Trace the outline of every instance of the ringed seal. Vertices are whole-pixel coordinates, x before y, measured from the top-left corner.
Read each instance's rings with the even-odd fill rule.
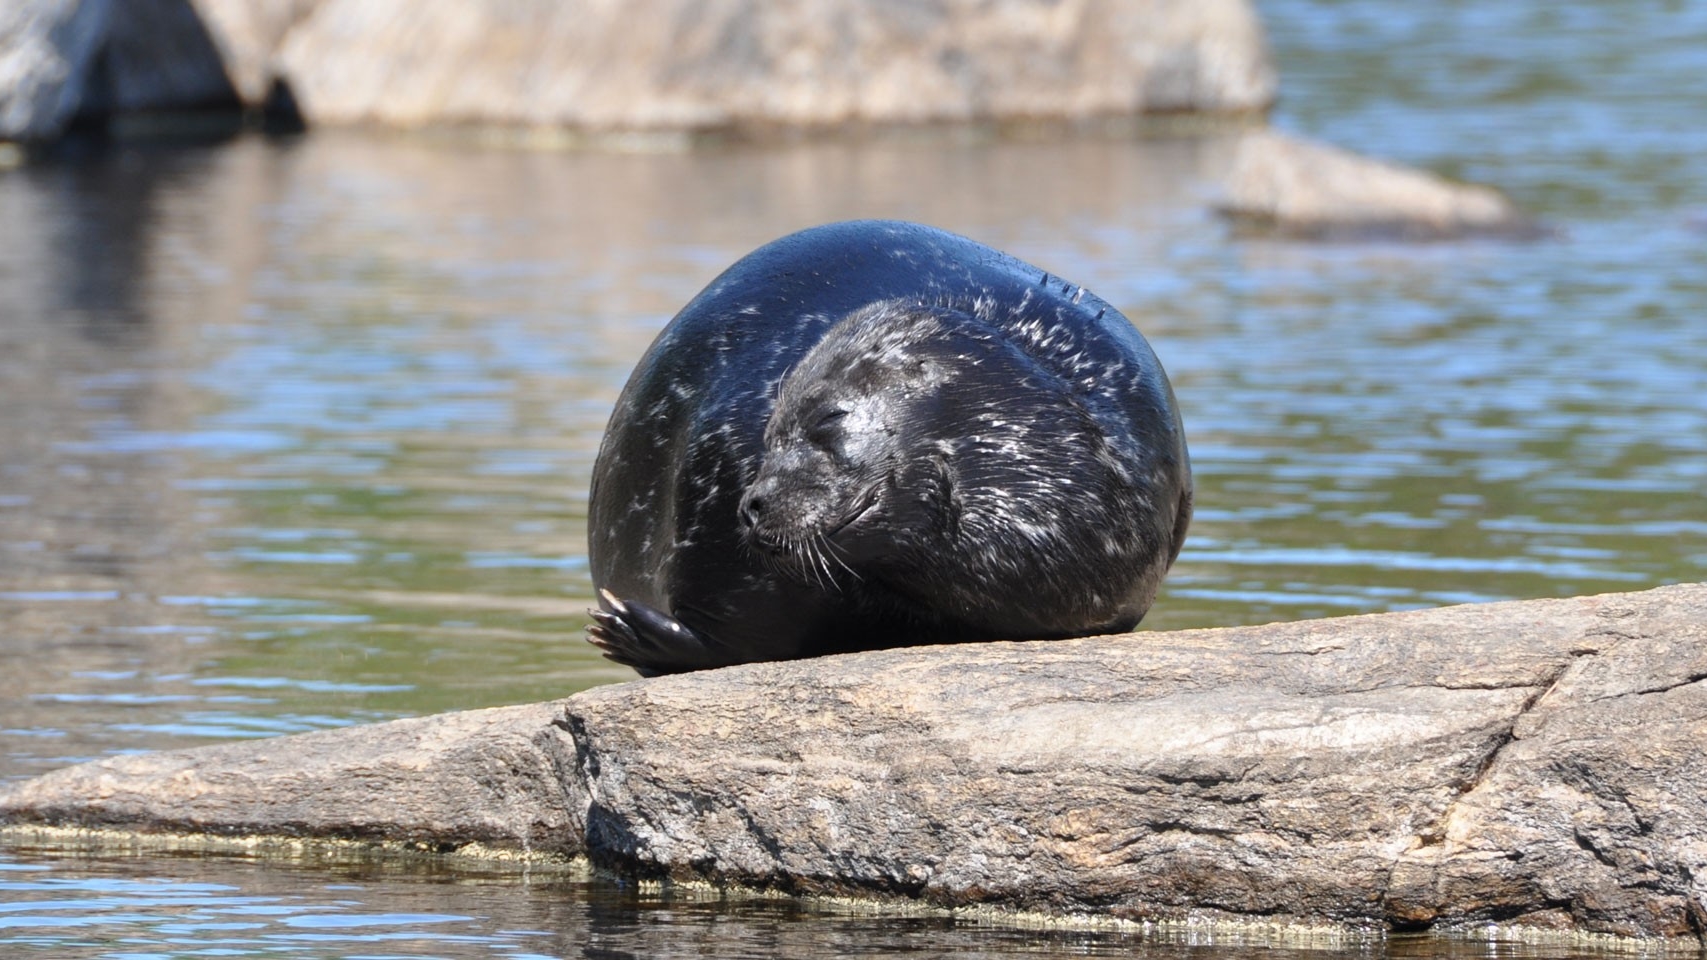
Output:
[[[1189,459],[1172,388],[1147,342],[1121,314],[1089,292],[979,243],[929,227],[896,221],[852,221],[809,229],[766,244],[731,266],[679,312],[643,356],[619,397],[594,467],[588,517],[591,571],[601,599],[587,638],[609,658],[649,676],[739,663],[941,642],[1062,638],[1128,630],[1143,617],[1183,541],[1193,507]]]

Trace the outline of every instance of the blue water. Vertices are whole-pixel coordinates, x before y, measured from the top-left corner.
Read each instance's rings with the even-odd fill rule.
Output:
[[[579,642],[590,594],[584,551],[585,478],[615,391],[655,331],[717,271],[750,248],[803,225],[861,215],[931,221],[1002,247],[1093,289],[1139,323],[1167,367],[1186,415],[1201,505],[1190,540],[1145,628],[1216,625],[1618,590],[1707,577],[1707,4],[1360,2],[1263,2],[1283,81],[1277,125],[1354,149],[1500,187],[1558,231],[1535,244],[1315,245],[1233,239],[1207,211],[1219,139],[971,143],[957,139],[725,147],[691,154],[548,153],[348,133],[194,146],[138,143],[0,173],[0,781],[12,781],[92,757],[342,726],[435,711],[545,699],[628,676]],[[798,954],[1103,955],[1238,948],[1143,941],[1132,934],[1025,931],[941,918],[863,917],[785,901],[726,903],[575,875],[487,873],[432,862],[288,864],[219,857],[121,856],[16,844],[0,847],[0,954],[43,957],[278,956],[768,956]],[[1445,949],[1397,940],[1372,950],[1392,955]]]

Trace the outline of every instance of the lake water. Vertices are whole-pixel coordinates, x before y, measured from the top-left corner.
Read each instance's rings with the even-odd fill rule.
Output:
[[[692,153],[563,152],[344,134],[195,146],[142,143],[0,171],[0,783],[95,757],[547,698],[631,677],[586,647],[585,492],[592,456],[615,393],[654,333],[715,273],[755,245],[812,223],[865,215],[918,219],[979,238],[1096,290],[1143,329],[1173,377],[1192,445],[1200,509],[1189,541],[1144,629],[1239,624],[1513,598],[1564,596],[1707,578],[1707,5],[1693,3],[1349,3],[1276,0],[1262,4],[1284,80],[1280,126],[1502,189],[1561,230],[1546,242],[1336,247],[1233,240],[1206,210],[1224,138],[1109,137],[1001,142],[959,135],[876,142],[723,147]],[[1131,933],[1016,930],[945,918],[875,918],[780,900],[726,904],[570,874],[480,875],[428,863],[286,865],[225,859],[85,855],[15,844],[0,847],[0,951],[9,957],[386,956],[1168,955],[1243,952],[1207,937],[1148,943]],[[1345,951],[1419,956],[1459,948],[1399,939]],[[1504,944],[1476,954],[1533,955],[1539,948]]]

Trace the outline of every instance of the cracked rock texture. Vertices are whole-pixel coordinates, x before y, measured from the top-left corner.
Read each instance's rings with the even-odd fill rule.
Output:
[[[934,903],[1162,919],[1189,916],[1422,927],[1502,921],[1596,933],[1702,938],[1707,905],[1707,584],[1629,594],[1483,605],[1234,629],[892,651],[713,671],[603,687],[557,702],[156,755],[117,757],[47,775],[0,794],[0,820],[137,829],[425,840],[450,849],[466,841],[573,852],[631,874],[759,885],[792,892],[911,897]]]
[[[563,708],[561,702],[469,711],[255,741],[239,741],[194,749],[122,756],[55,771],[0,793],[0,824],[9,821],[184,834],[250,835],[390,841],[449,850],[472,843],[569,855],[579,852],[578,818],[566,793],[574,751],[564,752],[558,722]]]

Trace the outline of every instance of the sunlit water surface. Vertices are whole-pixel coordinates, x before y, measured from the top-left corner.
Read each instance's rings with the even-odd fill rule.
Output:
[[[838,218],[885,215],[932,222],[1006,249],[1099,292],[1143,328],[1174,378],[1192,445],[1200,508],[1190,539],[1145,629],[1251,623],[1466,602],[1579,594],[1707,578],[1707,9],[1698,4],[1354,4],[1277,0],[1263,4],[1285,80],[1281,125],[1446,173],[1497,184],[1562,230],[1558,239],[1530,245],[1312,246],[1232,240],[1206,211],[1225,140],[1125,139],[988,143],[960,137],[645,154],[561,153],[346,135],[197,147],[137,145],[0,172],[0,780],[14,780],[94,757],[553,697],[626,677],[579,640],[590,592],[584,549],[585,485],[605,416],[631,364],[674,310],[742,252],[793,229]],[[558,874],[485,876],[429,865],[291,867],[230,860],[82,856],[16,845],[0,849],[0,945],[7,956],[758,956],[927,952],[962,956],[1238,952],[1226,946],[1139,943],[1132,934],[1004,930],[965,920],[854,917],[781,902],[722,905]]]

